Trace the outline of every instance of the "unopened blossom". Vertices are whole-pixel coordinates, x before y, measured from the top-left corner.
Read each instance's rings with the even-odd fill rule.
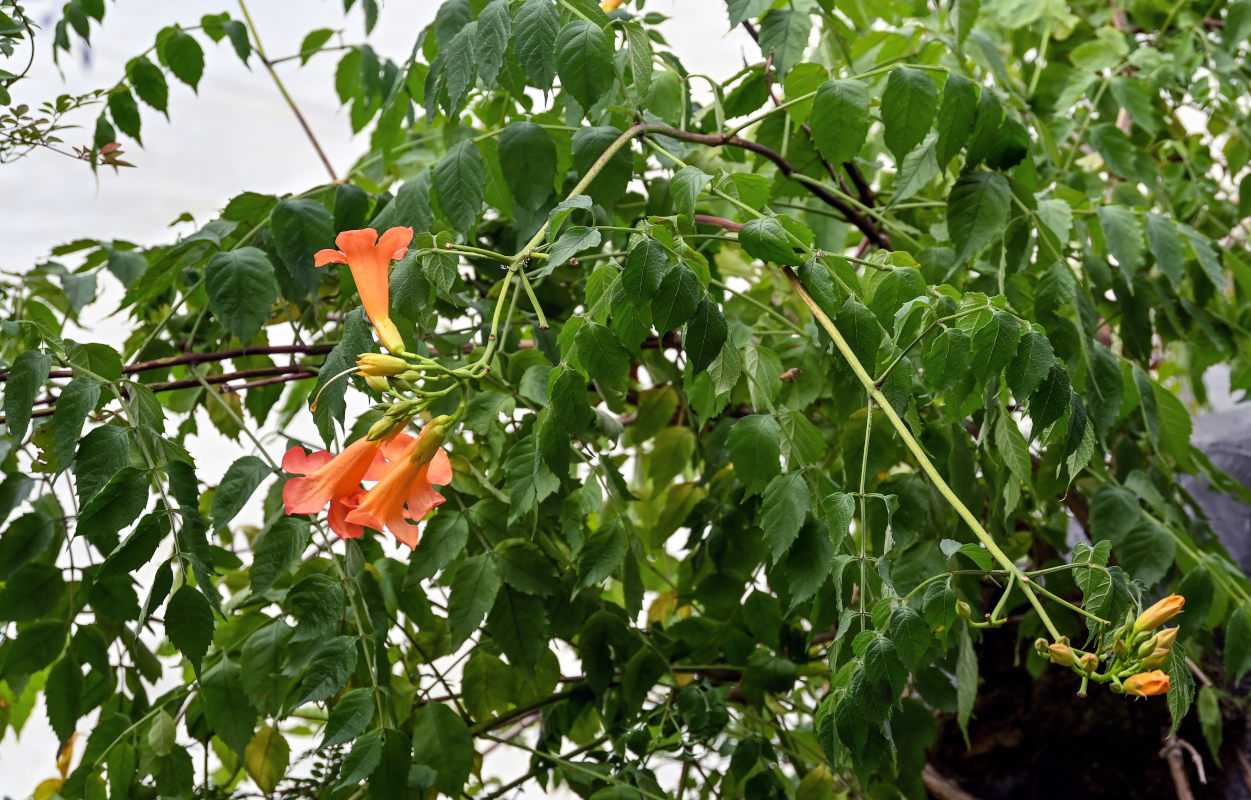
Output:
[[[1133,625],[1133,633],[1149,631],[1161,625],[1180,613],[1185,604],[1184,596],[1174,594],[1160,600],[1141,613]]]
[[[1154,696],[1168,693],[1171,678],[1161,670],[1157,670],[1135,674],[1124,681],[1124,688],[1127,694],[1138,696]]]

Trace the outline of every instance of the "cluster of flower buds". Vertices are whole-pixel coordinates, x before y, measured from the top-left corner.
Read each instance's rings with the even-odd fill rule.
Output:
[[[1035,651],[1060,666],[1070,668],[1082,678],[1079,696],[1085,696],[1088,681],[1110,684],[1114,692],[1143,697],[1166,694],[1170,685],[1169,676],[1160,669],[1168,660],[1179,629],[1175,627],[1155,630],[1181,612],[1186,600],[1181,595],[1169,595],[1136,616],[1131,612],[1122,626],[1099,638],[1097,650],[1085,651],[1072,647],[1067,637],[1061,637],[1057,642],[1049,643],[1042,638],[1035,641]]]

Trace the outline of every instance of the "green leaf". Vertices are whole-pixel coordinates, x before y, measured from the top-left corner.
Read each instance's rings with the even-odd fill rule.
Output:
[[[469,525],[463,514],[441,511],[425,523],[425,530],[411,556],[410,560],[416,567],[410,567],[410,574],[418,580],[428,579],[447,566],[464,551],[469,536]]]
[[[14,360],[4,385],[4,395],[3,406],[5,414],[7,434],[15,444],[24,441],[31,416],[32,408],[50,374],[51,366],[51,356],[35,351],[26,351],[19,354]]]
[[[109,111],[118,130],[141,143],[140,131],[141,127],[141,118],[138,106],[132,94],[122,86],[113,90],[109,93],[107,103]]]
[[[705,292],[704,287],[695,273],[684,263],[680,262],[675,268],[669,270],[663,277],[651,302],[652,317],[657,332],[662,334],[678,329],[695,315]]]
[[[1011,197],[1011,191],[1005,178],[997,173],[974,170],[963,174],[958,178],[949,195],[947,204],[948,230],[956,250],[955,261],[964,262],[978,254],[985,246],[1001,237],[1006,226]]]
[[[882,332],[875,315],[853,296],[849,296],[834,321],[837,328],[847,342],[856,358],[869,373],[874,373],[878,349],[882,339]]]
[[[693,216],[699,197],[712,178],[697,167],[691,166],[684,166],[675,173],[670,182],[670,191],[674,199],[675,209],[680,215]]]
[[[200,591],[189,585],[183,585],[174,594],[167,605],[164,616],[166,633],[173,645],[190,661],[197,672],[212,639],[215,622],[210,603]]]
[[[362,308],[355,308],[345,316],[339,342],[327,357],[319,373],[317,385],[313,393],[316,403],[313,409],[315,422],[324,441],[329,444],[334,440],[334,426],[332,420],[342,424],[345,418],[347,381],[343,379],[331,382],[332,377],[354,367],[360,354],[372,351],[373,342]]]
[[[742,247],[751,257],[784,265],[799,266],[804,263],[803,257],[795,251],[782,223],[776,218],[764,217],[746,222],[738,233],[738,238]]]
[[[548,257],[544,266],[536,273],[536,277],[544,277],[557,267],[569,261],[571,257],[583,251],[600,245],[602,237],[598,229],[581,226],[570,226],[556,241],[548,251]]]
[[[544,655],[549,653],[547,645],[549,632],[547,614],[542,600],[505,587],[496,599],[488,618],[486,628],[488,634],[498,645],[513,666],[532,673],[537,669]]]
[[[1234,684],[1240,684],[1244,675],[1251,670],[1251,609],[1244,605],[1239,605],[1234,610],[1226,623],[1226,632],[1224,656],[1226,675],[1230,677]]]
[[[662,244],[653,239],[646,238],[639,241],[629,252],[621,276],[621,284],[630,303],[637,308],[645,308],[654,302],[669,268],[667,252]]]
[[[56,605],[65,593],[66,587],[61,571],[57,566],[37,562],[28,564],[17,570],[0,589],[0,621],[26,622],[48,614]]]
[[[969,370],[971,349],[970,336],[958,328],[945,328],[932,342],[922,360],[923,373],[928,383],[938,392],[945,392],[959,385]]]
[[[46,517],[37,513],[25,514],[13,522],[0,538],[0,580],[7,580],[21,567],[39,557],[51,543],[54,535],[53,525]]]
[[[205,717],[215,734],[219,737],[237,754],[242,756],[253,735],[256,714],[241,687],[241,672],[239,664],[224,658],[201,676],[200,687]]]
[[[247,503],[253,493],[263,480],[272,474],[272,469],[266,462],[255,456],[243,456],[231,464],[214,494],[210,512],[215,525],[221,527],[231,521]]]
[[[940,167],[945,168],[968,140],[974,124],[978,103],[978,88],[976,83],[954,72],[949,72],[943,90],[942,101],[937,114],[936,128],[938,133],[936,148],[936,156]]]
[[[614,82],[612,42],[599,27],[585,20],[575,19],[561,29],[555,41],[556,59],[556,69],[561,81],[562,88],[570,93],[583,109],[589,109],[603,98]]]
[[[600,172],[587,189],[587,193],[595,202],[605,207],[610,207],[625,193],[627,186],[633,175],[633,159],[628,145],[620,148],[605,162],[601,165]],[[574,134],[572,140],[572,152],[575,172],[585,176],[607,150],[610,145],[622,135],[622,131],[612,126],[580,127]]]
[[[790,600],[788,614],[813,597],[829,577],[833,565],[834,547],[827,529],[823,524],[810,522],[802,527],[798,536],[788,551],[784,563]]]
[[[45,699],[48,719],[59,741],[63,744],[74,734],[76,723],[83,713],[83,677],[80,665],[71,656],[67,655],[54,664],[48,675],[43,691]]]
[[[144,473],[133,467],[126,467],[116,473],[102,489],[79,511],[77,530],[101,550],[110,551],[117,545],[116,534],[139,517],[147,503],[150,483]]]
[[[365,733],[357,738],[343,763],[340,773],[340,787],[355,787],[372,773],[382,760],[382,730],[376,728]]]
[[[1147,519],[1134,527],[1125,534],[1119,543],[1114,543],[1114,551],[1121,566],[1136,579],[1149,586],[1161,581],[1172,566],[1176,553],[1176,541],[1166,528],[1153,520]]]
[[[857,80],[829,80],[820,86],[814,99],[810,120],[813,142],[826,160],[836,164],[853,161],[867,138],[871,120],[869,115],[870,97],[866,84]]]
[[[473,49],[479,77],[487,89],[494,88],[500,70],[503,65],[511,34],[512,20],[509,9],[509,0],[492,0],[481,12],[478,17]]]
[[[244,759],[245,769],[262,793],[270,794],[285,775],[289,763],[290,749],[285,739],[274,727],[266,726],[255,733],[245,748]]]
[[[127,76],[139,98],[156,110],[166,113],[168,105],[168,87],[164,74],[160,68],[144,57],[140,56],[127,64]]]
[[[493,560],[484,553],[465,559],[457,569],[451,581],[448,605],[448,626],[452,647],[457,648],[477,629],[495,601],[501,585],[500,575]]]
[[[914,670],[922,664],[922,660],[934,641],[928,626],[919,613],[907,606],[899,606],[892,612],[889,624],[890,636],[900,660],[908,670]]]
[[[745,20],[755,18],[767,11],[772,3],[772,0],[727,0],[730,28],[736,28]]]
[[[22,627],[16,638],[6,644],[6,657],[0,670],[0,674],[5,677],[30,675],[50,665],[60,656],[65,645],[68,626],[66,622],[59,620],[39,620]]]
[[[464,722],[450,707],[439,703],[427,703],[419,708],[414,715],[412,733],[413,763],[428,766],[438,774],[433,787],[448,797],[460,797],[472,770],[475,755],[472,735]]]
[[[560,587],[560,576],[554,564],[535,544],[519,538],[512,538],[499,543],[492,551],[495,557],[497,570],[504,583],[520,591],[540,596],[548,596],[555,593]]]
[[[1034,426],[1031,432],[1032,436],[1039,436],[1053,423],[1061,419],[1071,405],[1072,393],[1068,373],[1058,362],[1052,368],[1045,379],[1029,398],[1029,410]]]
[[[1179,288],[1184,277],[1185,260],[1183,244],[1177,228],[1171,219],[1155,213],[1147,213],[1145,220],[1145,228],[1149,247],[1158,267],[1168,278],[1170,283],[1175,290]]]
[[[633,79],[627,86],[636,105],[641,105],[647,97],[651,84],[653,68],[653,52],[650,40],[644,28],[638,22],[628,22],[623,25],[627,38],[631,69]]]
[[[277,292],[273,267],[262,250],[251,247],[243,247],[236,250],[216,253],[209,261],[205,271],[205,286],[211,308],[227,329],[246,345],[253,338],[268,319],[276,298]]]
[[[811,499],[808,487],[802,472],[794,471],[777,476],[770,481],[763,494],[761,508],[761,525],[766,543],[770,550],[772,560],[775,564],[794,542],[806,518]]]
[[[728,336],[728,325],[719,307],[708,298],[703,298],[696,309],[694,316],[688,321],[683,340],[683,349],[687,356],[690,368],[696,373],[700,373],[707,369],[720,354]]]
[[[498,153],[503,176],[517,204],[531,211],[540,209],[552,193],[557,167],[556,144],[544,128],[532,122],[520,121],[511,124],[500,133]]]
[[[953,9],[955,19],[954,24],[957,35],[957,42],[962,46],[972,30],[981,8],[981,0],[954,0]]]
[[[513,47],[520,63],[532,85],[546,93],[551,89],[556,72],[556,42],[559,26],[559,15],[555,5],[548,0],[527,0],[515,13],[513,28]]]
[[[731,428],[728,441],[730,456],[736,475],[747,491],[748,495],[761,493],[779,473],[781,430],[773,416],[758,414],[737,419]]]
[[[996,311],[989,320],[974,332],[971,339],[972,351],[971,363],[975,366],[979,378],[983,381],[988,380],[996,375],[1006,366],[1016,353],[1022,334],[1022,326],[1015,316],[1007,312]]]
[[[357,658],[357,648],[356,639],[351,636],[337,636],[324,641],[318,648],[303,678],[296,705],[319,702],[335,695],[343,689],[355,670]]]
[[[575,338],[575,349],[578,360],[590,378],[609,391],[624,393],[629,383],[630,356],[609,328],[594,322],[588,322],[577,330]]]
[[[885,636],[876,636],[868,642],[863,656],[864,674],[867,680],[879,687],[882,694],[896,699],[906,686],[907,672],[893,642]]]
[[[178,79],[192,88],[196,88],[203,74],[204,66],[204,57],[202,48],[192,36],[175,27],[164,29],[158,36],[158,53],[161,59]]]
[[[253,563],[250,573],[252,595],[259,596],[270,590],[278,580],[297,562],[310,542],[309,522],[302,517],[281,516],[264,531],[256,545]]]
[[[1176,642],[1171,649],[1164,668],[1170,679],[1169,689],[1166,697],[1171,719],[1171,726],[1166,738],[1173,736],[1188,712],[1194,699],[1195,687],[1193,675],[1186,659],[1186,648]]]
[[[976,655],[967,625],[962,625],[961,629],[956,667],[957,697],[957,720],[968,744],[968,723],[971,718],[978,687],[978,669]]]
[[[270,225],[276,250],[286,271],[298,286],[312,293],[316,288],[326,271],[314,267],[314,254],[319,250],[331,247],[335,236],[332,213],[320,202],[311,198],[283,198],[273,210]]]
[[[373,692],[370,688],[362,687],[346,692],[331,708],[323,733],[323,739],[320,745],[322,749],[342,744],[357,738],[363,734],[374,717],[375,707]]]
[[[588,539],[577,560],[578,578],[577,588],[581,589],[599,584],[614,574],[621,567],[627,552],[627,541],[622,526],[618,524],[611,524],[602,528]]]
[[[444,215],[457,231],[466,232],[473,226],[481,214],[486,182],[483,162],[476,145],[471,141],[465,140],[451,147],[433,169],[433,185],[437,195],[439,205]]]
[[[779,79],[784,78],[791,68],[800,61],[808,45],[812,27],[811,18],[807,11],[780,10],[774,9],[765,14],[760,23],[758,37],[762,55],[768,57],[771,53],[774,71]]]
[[[1144,248],[1141,229],[1136,216],[1130,209],[1120,206],[1102,205],[1096,210],[1106,238],[1109,252],[1116,260],[1121,269],[1129,273],[1137,272],[1143,265]]]
[[[1007,382],[1015,397],[1026,398],[1030,396],[1055,365],[1055,357],[1051,343],[1045,336],[1035,330],[1028,330],[1020,339],[1015,356],[1009,364],[1006,373]]]
[[[909,67],[900,67],[890,72],[881,102],[881,112],[884,129],[884,141],[898,163],[917,145],[923,140],[934,122],[938,106],[938,91],[933,80],[926,71]]]
[[[321,51],[324,46],[334,35],[335,31],[330,28],[320,28],[309,32],[302,40],[299,51],[301,66],[306,65],[315,54]]]
[[[62,471],[68,468],[73,460],[76,448],[79,443],[87,415],[94,410],[99,400],[100,392],[100,384],[94,379],[79,374],[71,380],[61,392],[57,399],[52,419],[52,431],[55,457],[58,470]]]

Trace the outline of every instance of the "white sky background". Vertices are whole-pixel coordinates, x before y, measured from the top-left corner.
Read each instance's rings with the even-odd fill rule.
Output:
[[[123,239],[143,244],[162,244],[194,230],[186,225],[169,228],[178,215],[189,211],[200,225],[212,218],[233,195],[245,190],[277,194],[299,192],[326,180],[326,172],[262,66],[253,58],[251,71],[244,67],[226,40],[215,46],[196,34],[205,49],[205,71],[197,93],[170,77],[169,119],[142,105],[144,148],[124,139],[125,159],[137,166],[117,173],[102,168],[97,179],[84,163],[42,150],[0,170],[0,270],[21,273],[46,257],[52,247],[79,238]],[[125,62],[151,45],[158,30],[172,23],[197,25],[202,14],[226,11],[238,19],[238,7],[228,0],[119,0],[109,4],[102,29],[93,22],[93,46],[62,58],[61,75],[51,61],[51,23],[44,26],[31,76],[16,85],[14,100],[35,105],[63,93],[80,93],[111,86],[123,75]],[[729,31],[723,0],[649,0],[646,8],[672,17],[660,29],[688,69],[723,79],[760,55],[742,29]],[[353,137],[346,110],[340,110],[332,79],[340,53],[319,54],[303,69],[294,60],[278,66],[281,76],[340,176],[368,147],[368,132]],[[273,59],[295,54],[308,31],[324,27],[342,29],[345,44],[364,42],[363,19],[358,6],[345,20],[341,0],[253,0],[249,6],[266,52]],[[0,796],[27,797],[40,780],[55,775],[56,742],[40,701],[18,740],[10,730],[0,742]],[[379,22],[368,42],[381,54],[402,62],[419,30],[432,20],[441,0],[384,1]],[[203,479],[214,483],[246,448],[220,437],[206,424],[189,445]],[[105,317],[122,292],[110,273],[101,272],[102,300],[82,312],[94,340],[120,345],[129,329],[125,317]],[[75,118],[85,129],[65,132],[66,146],[89,143],[98,107]],[[62,0],[27,0],[27,11],[42,24],[60,11]],[[259,522],[259,511],[249,507],[239,522]],[[88,733],[93,715],[79,722],[80,734]]]

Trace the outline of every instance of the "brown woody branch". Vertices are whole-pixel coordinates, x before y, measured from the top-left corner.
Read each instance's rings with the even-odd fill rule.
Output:
[[[653,133],[682,141],[714,147],[728,146],[747,150],[760,155],[775,165],[784,176],[791,177],[803,174],[783,156],[767,146],[741,137],[724,134],[704,134],[676,129],[669,126],[656,124],[641,124],[636,126],[641,133]],[[892,249],[889,238],[869,219],[829,190],[819,185],[805,181],[797,181],[816,197],[837,210],[867,237],[884,249]]]
[[[202,353],[188,353],[177,356],[138,362],[123,366],[122,370],[123,374],[131,374],[156,369],[177,366],[213,362],[258,355],[318,355],[330,352],[334,348],[331,344],[307,345],[288,345],[239,348],[225,351]],[[73,378],[73,369],[51,370],[48,378]],[[0,373],[0,382],[8,379],[9,371]]]

